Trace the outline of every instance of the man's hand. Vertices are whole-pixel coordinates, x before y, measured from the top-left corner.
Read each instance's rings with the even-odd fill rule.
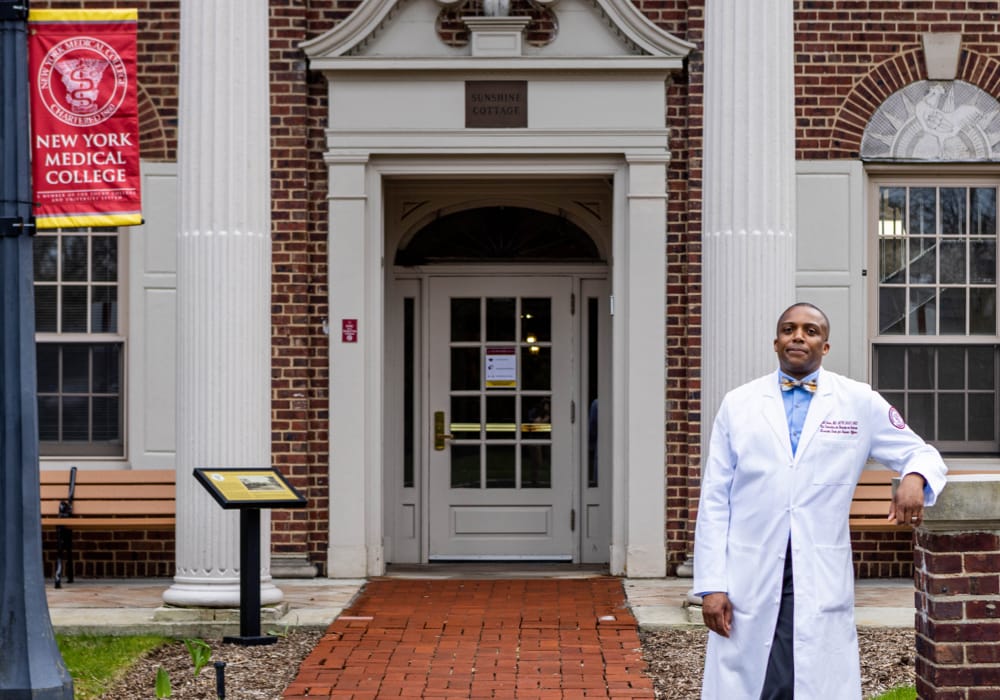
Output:
[[[909,525],[915,527],[922,523],[923,517],[925,480],[920,474],[911,473],[903,477],[896,490],[888,515],[888,519],[896,524]]]
[[[703,616],[706,626],[711,630],[724,637],[729,637],[732,623],[733,612],[731,603],[726,593],[718,592],[708,594],[703,597]]]

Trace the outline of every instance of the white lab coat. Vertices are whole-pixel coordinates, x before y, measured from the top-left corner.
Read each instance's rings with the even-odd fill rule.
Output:
[[[945,483],[946,468],[937,451],[909,429],[891,406],[868,386],[822,369],[794,457],[777,372],[738,387],[726,396],[714,423],[707,462],[704,466],[695,538],[694,585],[695,592],[727,592],[733,607],[731,637],[709,634],[702,698],[706,700],[757,700],[762,688],[780,602],[784,559],[790,535],[793,555],[795,697],[800,699],[855,700],[861,697],[858,646],[853,614],[854,584],[848,519],[855,486],[869,456],[902,474],[917,472],[926,478],[925,505],[932,505]]]

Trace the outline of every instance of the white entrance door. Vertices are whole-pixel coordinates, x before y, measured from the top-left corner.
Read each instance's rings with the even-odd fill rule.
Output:
[[[486,278],[432,278],[430,282],[430,314],[428,391],[430,424],[429,467],[429,559],[549,559],[570,560],[574,559],[573,504],[577,489],[572,418],[575,367],[570,278],[490,277]]]

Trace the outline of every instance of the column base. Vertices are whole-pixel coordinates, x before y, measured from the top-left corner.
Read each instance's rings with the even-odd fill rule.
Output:
[[[164,603],[176,607],[239,608],[241,603],[240,586],[238,580],[227,579],[218,581],[190,579],[184,580],[175,577],[175,582],[163,594]],[[260,586],[260,602],[261,606],[277,604],[283,600],[283,592],[267,580],[262,579]]]
[[[689,555],[682,564],[678,565],[676,572],[677,577],[682,578],[693,578],[693,569],[694,559],[693,555]]]

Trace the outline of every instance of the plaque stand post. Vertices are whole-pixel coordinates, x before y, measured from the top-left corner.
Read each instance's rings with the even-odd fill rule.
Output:
[[[244,507],[240,509],[240,636],[223,636],[223,642],[249,646],[272,644],[277,641],[277,636],[261,635],[260,624],[260,535],[261,531],[260,520],[260,508]]]

